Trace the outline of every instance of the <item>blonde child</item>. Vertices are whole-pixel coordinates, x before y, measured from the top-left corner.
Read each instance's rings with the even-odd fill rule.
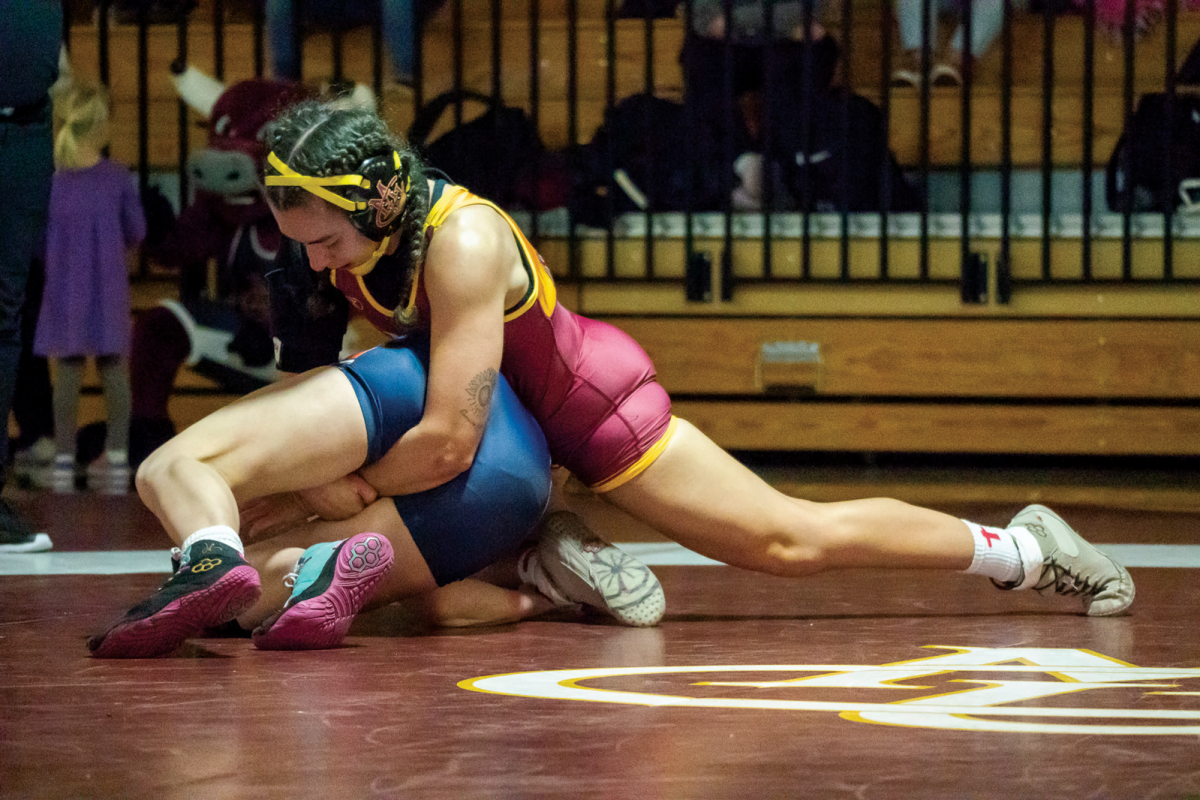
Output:
[[[61,101],[58,113],[62,126],[55,140],[56,171],[52,186],[46,243],[46,283],[34,343],[34,353],[51,358],[55,366],[54,399],[56,454],[50,477],[55,492],[71,492],[75,482],[75,447],[80,386],[87,356],[94,356],[103,387],[107,416],[106,454],[88,470],[89,487],[116,494],[127,492],[130,480],[127,451],[130,410],[129,360],[131,315],[126,251],[145,238],[145,218],[130,171],[104,157],[102,151],[108,140],[109,99],[103,86],[75,86]]]

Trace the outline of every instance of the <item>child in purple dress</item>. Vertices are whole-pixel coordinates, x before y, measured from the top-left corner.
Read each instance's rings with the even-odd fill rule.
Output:
[[[106,454],[88,469],[88,486],[110,493],[126,493],[131,479],[127,453],[130,410],[129,360],[131,324],[131,306],[126,251],[144,239],[146,226],[137,191],[129,171],[101,156],[108,137],[108,93],[100,86],[78,86],[69,93],[60,107],[61,129],[55,140],[56,173],[53,180],[46,240],[46,282],[34,343],[34,353],[52,358],[55,367],[54,396],[56,455],[51,474],[51,483],[56,492],[72,492],[75,482],[75,448],[80,385],[87,357],[94,356],[103,387],[107,418]]]

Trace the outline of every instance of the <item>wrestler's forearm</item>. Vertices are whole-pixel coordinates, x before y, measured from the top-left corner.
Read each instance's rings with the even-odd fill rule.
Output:
[[[380,460],[359,470],[358,474],[382,496],[406,495],[428,490],[449,482],[471,466],[475,451],[465,452],[463,447],[450,436],[438,432],[422,422],[405,433]]]

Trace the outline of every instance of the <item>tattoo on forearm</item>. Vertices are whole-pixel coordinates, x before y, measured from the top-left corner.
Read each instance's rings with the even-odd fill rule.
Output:
[[[490,407],[498,376],[497,371],[490,368],[478,374],[472,379],[467,389],[468,399],[468,404],[466,408],[461,410],[462,415],[477,429],[482,429],[486,424],[489,415]]]

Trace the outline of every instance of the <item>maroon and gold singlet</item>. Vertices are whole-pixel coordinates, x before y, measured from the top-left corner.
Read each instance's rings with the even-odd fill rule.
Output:
[[[433,232],[456,210],[471,205],[486,205],[497,211],[513,230],[531,286],[522,301],[506,311],[501,372],[543,429],[553,460],[598,492],[616,488],[644,471],[662,452],[675,429],[668,396],[657,380],[650,358],[631,337],[611,325],[574,314],[557,303],[555,286],[544,261],[506,212],[461,187],[440,183],[424,227]],[[380,331],[393,332],[392,310],[374,300],[362,277],[346,269],[330,272],[333,283]],[[418,274],[414,279],[409,305],[417,306],[419,324],[429,326],[429,303]]]

